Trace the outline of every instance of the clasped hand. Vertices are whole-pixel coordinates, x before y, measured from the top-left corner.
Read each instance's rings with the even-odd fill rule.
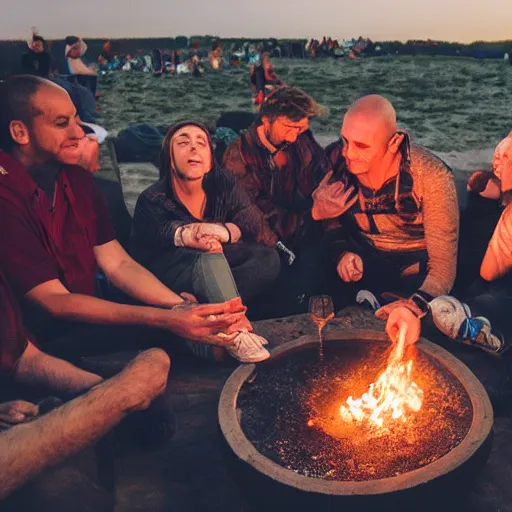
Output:
[[[211,223],[194,223],[183,226],[181,229],[180,237],[184,246],[209,252],[223,252],[222,244],[227,243],[231,240],[231,242],[237,242],[241,235],[240,231],[237,226],[231,224],[233,233],[226,225]]]

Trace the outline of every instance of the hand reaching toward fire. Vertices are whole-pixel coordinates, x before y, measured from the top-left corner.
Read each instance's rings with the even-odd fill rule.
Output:
[[[421,331],[421,323],[420,318],[411,311],[408,307],[402,306],[397,306],[389,314],[386,325],[386,331],[392,342],[396,344],[399,334],[403,329],[405,332],[405,345],[407,346],[416,343],[419,339]]]

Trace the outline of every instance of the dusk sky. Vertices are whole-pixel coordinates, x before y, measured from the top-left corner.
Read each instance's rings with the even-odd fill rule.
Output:
[[[173,37],[179,35],[216,35],[224,37],[275,37],[279,38],[332,36],[340,39],[362,35],[377,40],[437,39],[466,42],[477,40],[493,40],[512,39],[512,0],[489,0],[477,2],[473,0],[366,0],[362,1],[326,0],[258,0],[251,2],[244,0],[148,0],[131,2],[123,0],[18,0],[11,2],[0,0],[7,7],[0,19],[0,39],[27,39],[31,26],[36,26],[41,34],[48,39],[57,39],[73,33],[83,37]]]

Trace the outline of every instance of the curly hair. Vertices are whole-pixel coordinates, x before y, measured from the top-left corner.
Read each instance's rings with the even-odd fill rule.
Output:
[[[260,117],[268,116],[271,120],[281,116],[285,116],[293,122],[299,121],[305,117],[309,119],[326,115],[328,111],[327,108],[317,103],[314,99],[299,88],[286,86],[282,86],[275,89],[266,97],[262,104],[260,111]]]

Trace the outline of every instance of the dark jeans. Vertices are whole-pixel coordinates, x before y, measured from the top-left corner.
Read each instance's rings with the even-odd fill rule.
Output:
[[[335,269],[327,244],[323,243],[320,231],[311,232],[294,250],[296,258],[290,267],[283,257],[281,265],[281,271],[274,285],[267,293],[263,294],[249,310],[250,317],[255,319],[284,317],[308,312],[309,298],[314,295],[329,294],[333,292],[333,284],[337,281]]]
[[[356,252],[363,258],[363,278],[357,282],[345,284],[338,275],[338,290],[336,297],[340,307],[354,302],[358,290],[367,290],[373,293],[383,306],[386,302],[381,295],[386,292],[390,292],[405,297],[412,295],[423,283],[427,274],[428,255],[425,250],[411,253],[394,254],[373,249],[365,251],[360,249]],[[402,271],[414,265],[418,265],[418,272],[412,275],[402,276]]]
[[[458,251],[457,274],[452,294],[457,297],[468,294],[477,295],[473,292],[469,291],[468,287],[478,280],[480,273],[480,267],[488,245],[502,212],[499,201],[483,198],[475,193],[468,193],[466,207],[461,213]]]
[[[267,289],[275,280],[279,272],[280,262],[276,251],[263,245],[239,243],[224,246],[224,254],[209,253],[187,248],[180,248],[171,253],[164,256],[149,268],[163,283],[177,293],[187,292],[194,294],[199,301],[207,303],[222,302],[240,296],[246,304]]]
[[[468,289],[464,301],[470,306],[472,317],[482,316],[488,319],[491,323],[493,329],[500,332],[508,343],[512,343],[512,324],[511,320],[512,306],[512,276],[508,275],[500,279],[491,283],[480,278],[471,285]]]

